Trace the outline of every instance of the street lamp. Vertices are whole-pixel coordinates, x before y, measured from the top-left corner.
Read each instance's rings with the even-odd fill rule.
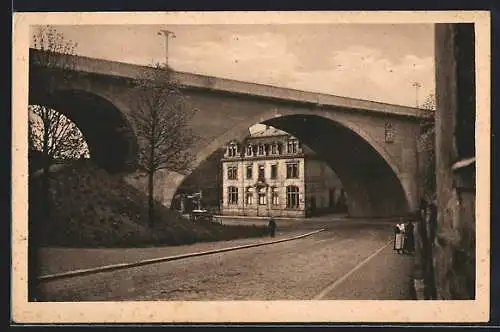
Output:
[[[418,90],[422,85],[418,82],[414,82],[413,81],[412,86],[415,87],[416,91],[416,106],[418,109],[419,105],[418,94]]]
[[[162,36],[163,35],[165,38],[165,52],[166,66],[168,70],[168,49],[169,37],[176,38],[174,32],[167,30],[161,30],[156,34]]]

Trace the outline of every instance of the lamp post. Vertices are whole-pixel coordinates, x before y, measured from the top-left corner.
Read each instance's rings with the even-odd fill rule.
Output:
[[[418,82],[414,82],[413,81],[412,86],[415,87],[416,91],[416,106],[418,109],[419,105],[418,94],[418,90],[421,86],[422,85]]]
[[[157,34],[159,35],[163,35],[165,38],[165,64],[168,70],[168,59],[169,61],[168,51],[169,37],[176,38],[174,32],[167,30],[160,30]]]

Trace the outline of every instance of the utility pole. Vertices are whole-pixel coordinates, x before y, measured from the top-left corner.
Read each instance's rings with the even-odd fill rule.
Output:
[[[163,35],[165,38],[165,63],[167,70],[168,68],[169,56],[169,52],[168,48],[169,44],[169,37],[176,38],[174,32],[167,30],[161,30],[156,34],[161,35]]]
[[[414,82],[413,81],[412,86],[415,87],[416,91],[416,107],[418,108],[419,106],[418,91],[421,86],[422,85],[418,82]]]

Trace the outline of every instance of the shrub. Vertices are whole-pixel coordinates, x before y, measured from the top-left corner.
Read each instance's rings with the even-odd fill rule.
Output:
[[[111,176],[88,161],[79,162],[73,167],[66,167],[53,174],[51,181],[50,227],[42,227],[40,238],[44,246],[87,246],[92,247],[125,246],[166,245],[188,244],[203,241],[213,241],[266,235],[265,229],[252,227],[211,224],[195,224],[183,218],[180,214],[157,203],[155,212],[157,220],[153,229],[149,228],[147,222],[147,199],[144,193],[133,187],[117,176]],[[39,178],[30,179],[29,190],[29,223],[47,223],[42,218]]]

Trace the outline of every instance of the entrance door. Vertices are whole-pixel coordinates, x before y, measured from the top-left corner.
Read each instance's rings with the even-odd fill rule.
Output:
[[[269,211],[268,202],[267,191],[265,187],[263,187],[258,189],[257,214],[259,216],[269,216]]]

